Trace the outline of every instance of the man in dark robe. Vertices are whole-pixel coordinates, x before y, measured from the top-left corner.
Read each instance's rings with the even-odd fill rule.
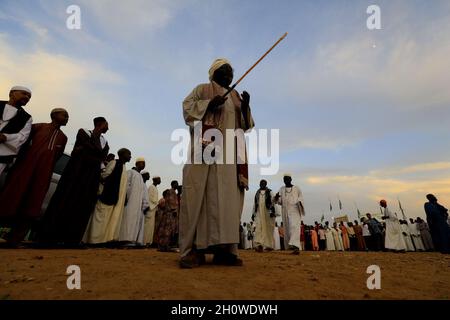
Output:
[[[11,225],[12,231],[7,240],[10,246],[15,247],[23,240],[25,235],[30,228],[33,222],[41,217],[41,207],[50,184],[55,164],[63,153],[67,142],[67,137],[60,129],[61,126],[65,126],[68,122],[69,116],[66,110],[61,108],[57,108],[52,110],[50,115],[52,122],[33,124],[30,136],[30,145],[23,150],[23,154],[17,161],[9,173],[6,186],[0,196],[1,211],[0,212],[0,220],[5,222]]]
[[[448,209],[443,206],[439,204],[437,198],[433,194],[429,194],[425,197],[430,201],[424,204],[428,224],[431,232],[431,236],[436,250],[442,252],[440,253],[449,254],[450,252],[450,231],[449,227],[447,223],[448,213]]]
[[[51,244],[64,243],[64,245],[77,247],[81,241],[88,223],[90,216],[94,210],[97,199],[97,195],[100,179],[102,161],[104,161],[109,151],[109,146],[102,134],[108,132],[108,123],[104,117],[98,117],[94,119],[94,130],[79,129],[74,147],[69,161],[63,173],[45,214],[43,218],[41,231],[38,236],[39,241],[44,244]]]

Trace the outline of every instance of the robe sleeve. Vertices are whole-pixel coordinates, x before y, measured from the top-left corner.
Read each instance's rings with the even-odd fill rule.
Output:
[[[148,190],[145,185],[143,187],[144,189],[142,203],[142,211],[144,211],[149,208],[149,197]]]
[[[301,216],[305,216],[305,212],[303,196],[301,190],[297,187],[295,185],[295,187],[297,191],[297,201],[300,213]]]
[[[132,169],[127,172],[127,188],[126,195],[127,193],[127,198],[129,198],[131,191],[133,183],[133,179],[134,175],[132,171],[134,169]]]
[[[283,205],[282,200],[282,195],[281,197],[282,191],[281,187],[280,190],[278,192],[280,196],[277,202],[276,203],[281,206]]]
[[[157,207],[158,203],[158,191],[156,187],[153,186],[155,185],[151,185],[149,189],[149,206],[150,210],[154,210]]]
[[[111,160],[113,161],[110,161],[103,172],[101,172],[101,177],[103,180],[107,178],[113,171],[116,165],[116,161],[115,160]]]
[[[205,85],[199,85],[187,96],[183,102],[183,114],[186,124],[191,127],[194,127],[194,122],[202,120],[207,110],[210,100],[202,100],[201,95],[202,87]]]
[[[6,136],[6,140],[4,144],[9,149],[11,150],[12,154],[16,154],[18,153],[21,146],[27,140],[30,135],[32,128],[32,119],[30,116],[30,118],[26,123],[24,127],[18,133],[12,134],[3,134]]]
[[[61,145],[57,150],[55,156],[55,162],[58,161],[64,152],[67,142],[67,136],[66,138],[65,134],[61,140]]]

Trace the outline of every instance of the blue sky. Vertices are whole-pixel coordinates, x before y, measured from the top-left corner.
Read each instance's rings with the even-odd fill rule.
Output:
[[[267,1],[136,0],[132,1],[21,1],[0,0],[0,94],[5,100],[11,85],[21,84],[33,87],[33,98],[27,107],[36,122],[48,121],[48,112],[55,106],[67,107],[71,117],[64,131],[69,135],[69,152],[79,127],[90,127],[93,116],[103,115],[110,121],[110,130],[107,135],[113,152],[128,146],[135,157],[146,156],[150,173],[161,175],[163,179],[161,191],[174,179],[181,179],[181,167],[171,164],[170,153],[175,143],[170,141],[172,130],[185,127],[180,103],[195,85],[208,81],[208,68],[216,57],[226,57],[232,62],[236,77],[240,75],[286,31],[289,35],[245,80],[238,89],[250,92],[253,115],[258,129],[280,129],[280,173],[266,178],[274,191],[281,186],[283,172],[290,171],[304,194],[308,224],[318,219],[324,212],[327,219],[345,212],[355,218],[355,202],[363,212],[379,212],[377,200],[383,197],[394,203],[399,197],[408,216],[423,216],[423,203],[428,192],[435,193],[444,205],[450,206],[450,73],[450,3],[446,1]],[[66,8],[74,3],[81,7],[82,30],[68,30]],[[251,166],[251,189],[246,198],[244,220],[248,220],[253,196],[260,179],[259,166]],[[381,30],[367,30],[367,6],[377,4],[381,9]],[[345,209],[329,213],[329,198],[336,209],[339,196]]]

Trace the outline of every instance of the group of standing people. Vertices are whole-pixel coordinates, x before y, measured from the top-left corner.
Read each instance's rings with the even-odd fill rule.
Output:
[[[448,253],[450,225],[446,208],[439,204],[432,194],[426,196],[429,201],[424,205],[428,223],[419,217],[415,220],[410,217],[410,221],[398,219],[396,214],[390,211],[385,200],[380,200],[380,205],[383,209],[382,223],[368,213],[360,219],[360,223],[356,220],[352,222],[335,222],[331,225],[327,220],[324,224],[316,222],[314,226],[305,224],[301,221],[300,226],[293,235],[300,240],[299,250],[317,251],[321,250],[334,251],[391,251],[395,252],[418,251],[439,251],[443,253]],[[264,189],[270,193],[270,189],[265,188],[267,184],[264,179],[255,197],[255,202],[259,199],[262,206],[262,200],[266,201],[266,208],[273,208],[267,211],[264,207],[261,211],[257,205],[253,211],[252,220],[241,227],[241,248],[246,249],[254,249],[258,252],[277,250],[284,250],[283,241],[289,243],[291,239],[286,239],[283,224],[290,221],[284,220],[279,228],[276,224],[274,211],[275,197],[269,203],[269,197],[262,199],[261,194]]]
[[[34,239],[40,247],[54,246],[79,247],[86,244],[97,245],[117,245],[125,247],[141,247],[156,242],[162,251],[169,251],[172,247],[177,247],[178,221],[181,188],[176,181],[172,181],[172,189],[167,190],[167,198],[159,199],[157,187],[161,182],[160,177],[154,176],[152,185],[148,189],[146,183],[150,178],[150,174],[144,171],[145,165],[145,158],[137,158],[134,167],[130,170],[126,170],[126,165],[131,159],[131,151],[125,148],[119,149],[117,160],[109,151],[108,142],[104,136],[109,129],[107,120],[103,117],[96,117],[93,121],[94,129],[79,129],[71,155],[45,212],[41,210],[44,198],[49,188],[55,164],[63,153],[68,139],[60,128],[68,123],[69,115],[66,109],[60,108],[53,109],[50,114],[51,122],[33,124],[31,116],[23,108],[31,98],[31,90],[25,87],[16,86],[10,89],[10,101],[0,101],[0,175],[7,169],[6,183],[0,192],[0,226],[9,226],[6,247],[18,247],[31,228],[34,232]]]
[[[231,87],[234,72],[230,62],[222,58],[214,61],[209,70],[209,82],[196,86],[182,103],[183,118],[191,133],[191,149],[188,156],[189,162],[183,166],[183,190],[175,180],[170,189],[163,191],[163,198],[159,199],[157,185],[161,183],[159,177],[153,177],[153,183],[148,190],[145,182],[151,177],[145,170],[145,159],[139,157],[131,170],[126,170],[126,163],[131,160],[131,151],[125,148],[119,149],[117,161],[114,156],[106,162],[109,146],[104,136],[109,128],[106,118],[95,117],[93,130],[79,129],[71,156],[45,213],[41,214],[40,209],[49,185],[55,163],[64,151],[68,139],[59,128],[67,124],[68,112],[60,108],[52,110],[50,124],[32,124],[32,118],[23,108],[31,98],[31,91],[24,87],[11,88],[9,102],[0,102],[0,173],[9,166],[8,182],[0,195],[1,210],[0,224],[7,222],[13,227],[7,241],[10,246],[15,246],[23,239],[24,233],[34,221],[40,220],[36,239],[43,245],[78,246],[82,243],[98,245],[117,243],[127,246],[140,246],[157,241],[160,251],[169,251],[178,244],[180,253],[179,267],[194,268],[206,263],[206,254],[213,254],[213,265],[242,266],[244,261],[237,255],[240,241],[240,225],[245,193],[249,188],[248,164],[245,143],[239,146],[235,140],[227,141],[227,130],[247,132],[255,126],[250,107],[250,96],[245,90],[241,95]],[[253,220],[254,236],[253,241],[257,251],[272,250],[276,245],[275,204],[280,205],[283,224],[279,245],[296,254],[305,249],[337,250],[381,248],[383,227],[369,215],[363,225],[353,224],[305,226],[302,221],[305,214],[304,202],[300,188],[292,184],[292,175],[284,174],[283,179],[285,185],[275,194],[267,187],[267,181],[262,180],[254,199]],[[432,198],[425,208],[434,246],[443,252],[448,252],[448,225],[442,223],[448,216],[447,210]],[[394,250],[405,250],[406,246],[403,229],[398,219],[380,202],[384,209],[385,228],[384,247]],[[222,150],[215,146],[215,137],[197,136],[197,125],[202,131],[214,129],[222,134]],[[203,156],[209,152],[210,159],[220,152],[223,159],[234,158],[236,163],[206,162]],[[412,234],[416,236],[423,234],[419,226]],[[203,161],[191,163],[200,156]],[[200,141],[202,148],[195,148]],[[230,142],[234,148],[227,148]]]

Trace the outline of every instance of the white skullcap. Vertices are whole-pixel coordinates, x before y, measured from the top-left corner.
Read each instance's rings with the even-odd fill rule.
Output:
[[[15,86],[11,88],[10,91],[24,91],[29,93],[32,94],[31,90],[29,88],[22,86]]]
[[[229,64],[231,67],[231,64],[227,59],[223,58],[218,58],[220,59],[216,59],[212,64],[209,70],[209,79],[212,80],[214,73],[214,72],[222,66],[226,64]]]
[[[290,173],[285,173],[284,172],[283,177],[292,177],[292,174]]]
[[[141,175],[148,174],[150,173],[147,171],[143,171],[142,170]]]
[[[145,162],[145,158],[143,157],[138,157],[135,162],[136,163],[141,162]]]
[[[159,179],[157,178],[161,179],[160,176],[153,176],[152,179]]]

